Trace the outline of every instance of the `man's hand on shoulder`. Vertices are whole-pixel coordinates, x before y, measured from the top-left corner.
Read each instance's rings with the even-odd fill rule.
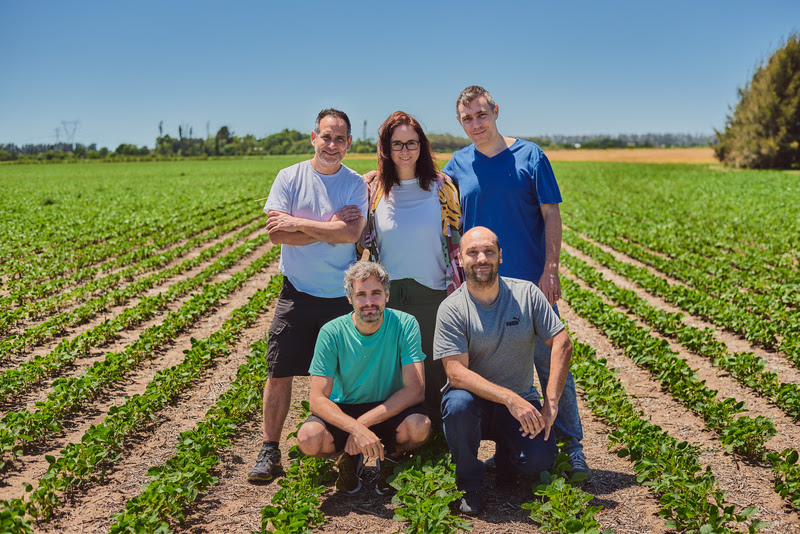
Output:
[[[378,174],[377,170],[373,170],[368,172],[362,176],[368,185],[371,185],[373,181],[377,178]]]

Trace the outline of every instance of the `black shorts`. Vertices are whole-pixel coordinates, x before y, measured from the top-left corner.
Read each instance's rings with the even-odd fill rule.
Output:
[[[277,302],[274,317],[270,327],[267,352],[268,374],[269,378],[279,378],[297,376],[306,376],[313,356],[317,337],[322,326],[333,319],[352,312],[353,310],[346,297],[328,298],[316,297],[300,291],[293,287],[288,278],[284,277],[283,286]]]
[[[422,403],[407,408],[386,420],[373,425],[370,429],[380,440],[384,447],[385,454],[393,454],[396,450],[396,431],[400,424],[409,416],[415,414],[428,415]],[[305,422],[317,422],[323,425],[333,437],[336,451],[343,451],[348,437],[349,433],[325,421],[312,413]],[[357,418],[383,402],[371,402],[358,404],[344,404],[336,403],[339,408],[347,415],[353,418]]]

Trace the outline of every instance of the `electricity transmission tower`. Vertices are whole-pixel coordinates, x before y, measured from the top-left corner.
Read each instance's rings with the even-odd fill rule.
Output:
[[[79,121],[80,120],[68,121],[62,121],[61,122],[64,133],[68,144],[74,144],[75,135]]]

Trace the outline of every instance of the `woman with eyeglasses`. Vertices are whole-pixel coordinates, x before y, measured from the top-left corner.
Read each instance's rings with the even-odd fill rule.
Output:
[[[370,183],[370,207],[361,247],[369,250],[370,260],[380,262],[390,275],[391,282],[388,306],[412,314],[420,324],[423,351],[426,355],[425,363],[426,393],[425,406],[435,427],[441,428],[441,389],[447,380],[440,360],[433,362],[433,337],[438,307],[444,298],[461,284],[463,277],[456,258],[460,236],[458,229],[461,215],[458,191],[450,178],[438,171],[431,152],[429,142],[418,121],[405,112],[397,111],[389,116],[379,130],[377,175]]]

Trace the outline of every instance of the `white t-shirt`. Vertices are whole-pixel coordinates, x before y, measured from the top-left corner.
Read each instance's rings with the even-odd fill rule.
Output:
[[[346,205],[358,205],[362,216],[366,217],[368,206],[368,193],[366,184],[360,175],[343,165],[339,171],[332,175],[324,175],[316,172],[307,160],[281,170],[276,177],[264,208],[265,214],[270,210],[281,211],[293,216],[311,220],[328,222],[336,212]],[[354,243],[334,244],[319,241],[306,245],[282,245],[279,268],[297,290],[319,297],[330,298],[345,296],[343,273],[356,259]]]
[[[441,208],[435,184],[431,184],[431,191],[426,191],[420,187],[418,179],[401,182],[392,188],[389,194],[381,199],[375,211],[375,225],[381,264],[385,267],[392,280],[406,279],[410,278],[432,289],[442,290],[446,288],[446,268],[441,237],[442,229]]]

